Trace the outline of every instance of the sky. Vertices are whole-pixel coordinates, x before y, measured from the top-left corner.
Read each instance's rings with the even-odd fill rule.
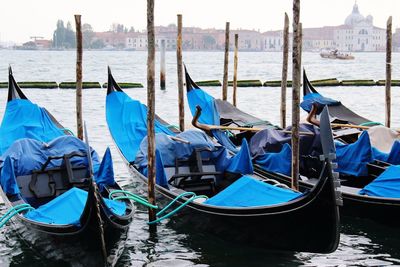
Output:
[[[28,41],[31,36],[41,36],[50,39],[55,28],[57,20],[71,21],[74,26],[74,14],[82,14],[82,23],[90,23],[95,31],[108,31],[112,23],[121,23],[128,27],[132,26],[139,31],[146,28],[146,0],[17,0],[0,0],[0,42],[13,41],[20,43]],[[292,0],[164,0],[155,0],[155,25],[166,25],[177,22],[176,14],[183,14],[183,26],[195,26],[203,28],[213,28],[224,29],[226,20],[230,22],[231,29],[251,29],[263,31],[281,29],[283,25],[284,14],[286,11],[291,19],[292,12]],[[351,13],[355,1],[349,0],[301,0],[301,11],[300,18],[304,28],[311,27],[342,25],[347,15]],[[393,29],[400,27],[400,0],[358,0],[360,13],[365,16],[371,14],[374,18],[374,26],[385,28],[388,17],[393,15]]]

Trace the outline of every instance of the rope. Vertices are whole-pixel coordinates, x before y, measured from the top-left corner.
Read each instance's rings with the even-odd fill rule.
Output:
[[[204,198],[208,199],[208,197],[204,195],[197,196],[194,192],[184,192],[176,197],[155,215],[159,218],[153,221],[147,223],[150,225],[155,224],[169,218],[186,206],[191,203],[195,200],[200,198]],[[115,190],[109,193],[109,198],[113,200],[118,200],[127,199],[135,201],[143,205],[153,209],[158,209],[159,207],[151,204],[145,199],[137,195],[127,191],[121,190]],[[187,196],[191,196],[187,200],[176,208],[171,211],[167,213],[166,212],[169,208],[181,198]],[[126,195],[114,197],[113,195],[118,193]]]
[[[25,204],[21,204],[11,207],[0,219],[0,228],[1,228],[13,217],[17,214],[21,212],[26,210],[30,210],[34,209],[30,204],[24,203]]]
[[[258,121],[256,122],[252,122],[244,124],[243,127],[254,126],[261,125],[265,124],[270,125],[270,122],[268,121]]]
[[[207,198],[208,200],[208,197],[203,195],[198,196],[193,192],[184,192],[171,201],[169,204],[156,214],[157,217],[160,217],[153,221],[147,223],[150,225],[155,224],[162,221],[163,220],[169,218],[175,214],[190,203],[194,201],[196,199],[203,198]],[[173,210],[168,213],[167,213],[161,217],[158,216],[160,216],[166,212],[166,210],[170,207],[177,201],[181,198],[188,195],[192,196],[183,203]]]
[[[383,124],[379,122],[375,122],[371,121],[370,122],[366,122],[359,125],[361,126],[365,126],[378,125],[383,125]]]
[[[121,190],[115,190],[111,192],[110,191],[109,198],[113,200],[118,200],[127,199],[135,201],[141,204],[150,208],[157,209],[158,209],[158,206],[153,205],[150,203],[145,199],[137,195],[127,191]],[[125,196],[121,196],[115,197],[113,195],[118,193],[125,194]]]
[[[71,129],[67,128],[63,128],[60,130],[65,131],[69,133],[73,136],[75,136]]]

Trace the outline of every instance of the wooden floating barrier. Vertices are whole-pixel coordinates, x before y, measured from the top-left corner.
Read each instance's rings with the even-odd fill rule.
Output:
[[[340,85],[345,86],[372,86],[376,85],[376,82],[374,80],[370,79],[371,80],[342,80],[340,83]]]
[[[237,83],[237,87],[261,87],[263,85],[261,81],[259,80],[238,80]],[[228,86],[233,86],[233,81],[228,81]]]
[[[391,80],[391,86],[400,86],[400,80]],[[378,80],[377,82],[376,80],[376,85],[381,86],[385,86],[386,82],[385,80]]]
[[[272,81],[265,81],[263,84],[264,87],[281,87],[281,81],[279,80],[274,80]],[[292,85],[292,81],[288,80],[287,83],[287,87],[291,87]]]
[[[327,78],[329,79],[325,79],[310,81],[313,86],[338,86],[340,85],[340,81],[336,78]]]
[[[207,80],[203,81],[198,81],[195,83],[199,86],[222,86],[222,85],[221,81],[217,80]]]
[[[123,89],[138,88],[142,88],[144,87],[143,84],[139,83],[123,82],[122,83],[118,83],[119,86]],[[107,88],[108,84],[109,83],[105,83],[101,86],[104,88]]]
[[[84,89],[101,88],[101,86],[99,82],[83,82],[82,84],[82,88]],[[62,82],[59,84],[59,88],[62,89],[76,89],[76,82]]]
[[[36,82],[32,82],[28,81],[29,82],[18,82],[18,84],[21,88],[42,89],[51,89],[58,88],[58,84],[55,82],[44,82],[40,81]],[[1,82],[0,84],[0,88],[8,88],[8,82]]]

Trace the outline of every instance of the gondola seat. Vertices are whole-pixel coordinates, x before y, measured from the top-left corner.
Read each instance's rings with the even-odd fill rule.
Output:
[[[217,176],[223,173],[216,171],[215,164],[211,162],[210,158],[205,158],[201,153],[209,150],[202,148],[196,148],[192,154],[189,158],[177,159],[175,161],[174,174],[172,174],[168,180],[169,184],[186,191],[194,192],[198,194],[202,194],[211,195],[215,194],[215,188],[217,180]]]

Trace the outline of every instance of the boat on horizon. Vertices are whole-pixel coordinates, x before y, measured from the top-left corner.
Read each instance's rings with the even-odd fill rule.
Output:
[[[320,54],[320,55],[322,58],[335,59],[348,60],[352,60],[356,58],[352,55],[348,53],[344,53],[340,52],[336,49],[335,50],[327,51],[322,51]]]

